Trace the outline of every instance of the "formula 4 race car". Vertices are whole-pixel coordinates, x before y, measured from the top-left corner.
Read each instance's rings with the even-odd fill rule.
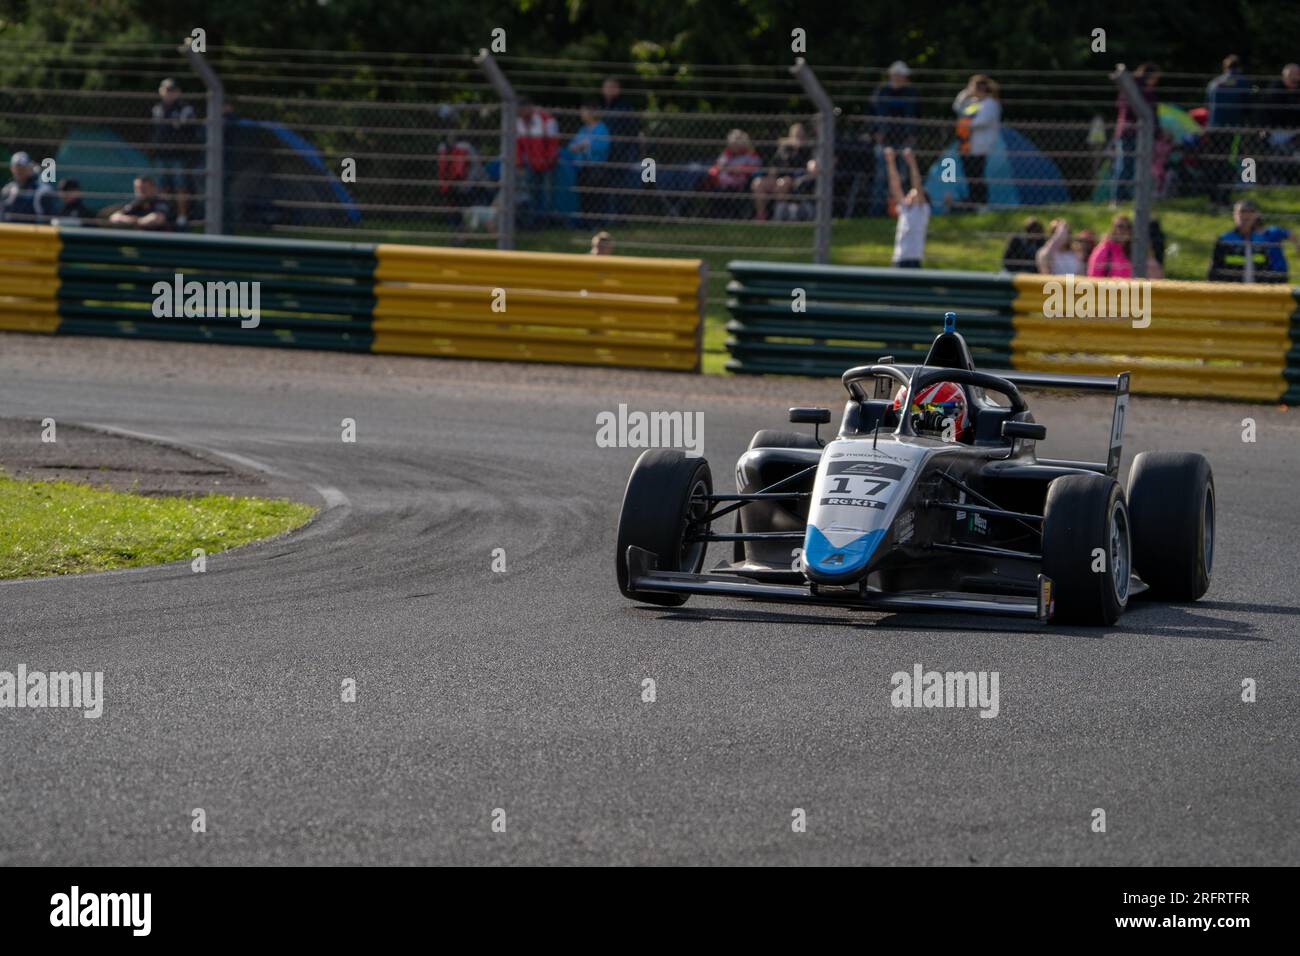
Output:
[[[938,611],[1004,615],[1095,625],[1112,625],[1138,593],[1173,601],[1196,601],[1208,588],[1214,547],[1215,489],[1209,462],[1197,453],[1146,452],[1135,457],[1126,490],[1118,481],[1129,373],[1108,377],[977,370],[951,312],[920,366],[899,365],[888,359],[847,370],[841,378],[849,394],[837,437],[824,444],[816,433],[759,430],[736,465],[737,494],[715,494],[708,462],[674,449],[649,449],[639,457],[626,485],[617,539],[616,572],[623,595],[646,604],[679,606],[694,594],[887,611]],[[1034,422],[1019,385],[1114,392],[1115,399],[1107,462],[1038,459],[1034,444],[1046,436],[1046,425]],[[708,544],[730,542],[734,559],[701,574]],[[830,422],[829,408],[792,408],[789,421],[817,426]]]

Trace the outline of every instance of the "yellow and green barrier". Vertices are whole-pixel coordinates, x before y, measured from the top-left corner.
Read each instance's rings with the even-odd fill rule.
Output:
[[[356,243],[177,235],[119,230],[0,225],[0,330],[112,336],[514,360],[547,361],[689,370],[699,368],[703,278],[701,261],[486,251]],[[257,283],[260,316],[255,327],[244,327],[237,317],[171,314],[156,308],[158,283],[175,284],[178,273],[185,283]]]
[[[1066,300],[1080,305],[1085,282],[1096,299],[1111,304],[1110,291],[1122,292],[1123,280],[832,266],[744,261],[730,263],[728,367],[737,372],[838,375],[847,367],[890,353],[900,361],[920,361],[946,310],[959,312],[959,325],[981,367],[1110,375],[1130,370],[1132,391],[1153,394],[1300,402],[1300,293],[1291,287],[1155,280],[1144,286],[1139,300],[1126,289],[1128,307],[1141,306],[1145,314],[1127,313],[1125,318],[1092,318],[1086,309],[1062,308]],[[802,297],[802,312],[791,306]],[[1111,315],[1101,307],[1090,314]]]
[[[727,265],[732,278],[727,286],[729,370],[740,373],[771,373],[839,376],[848,367],[888,354],[900,362],[922,361],[946,311],[958,311],[961,330],[978,365],[1007,368],[1011,355],[1011,308],[1016,293],[1004,276],[968,272],[831,266],[757,261],[733,261]]]
[[[1014,305],[1013,367],[1026,370],[1111,375],[1128,369],[1132,374],[1129,387],[1135,392],[1216,398],[1229,397],[1260,401],[1278,401],[1287,390],[1285,372],[1296,302],[1291,286],[1154,280],[1146,288],[1148,316],[1117,319],[1075,318],[1056,314],[1072,286],[1062,277],[1020,274],[1012,278],[1018,293]],[[1093,278],[1088,280],[1099,294],[1125,283]]]
[[[54,333],[59,325],[58,302],[58,261],[60,245],[57,231],[49,227],[18,225],[0,225],[0,330],[36,333]]]
[[[703,264],[690,260],[455,249],[383,244],[376,246],[374,351],[490,359],[505,359],[695,370],[699,365]]]

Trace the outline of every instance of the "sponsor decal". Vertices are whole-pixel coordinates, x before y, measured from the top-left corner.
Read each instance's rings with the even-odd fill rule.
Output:
[[[898,465],[880,462],[869,462],[835,461],[828,464],[827,474],[832,476],[837,475],[857,475],[895,480],[903,478],[907,472],[906,468]]]
[[[829,497],[820,499],[819,504],[823,506],[843,506],[862,507],[883,510],[886,506],[886,502],[880,500],[839,497]]]

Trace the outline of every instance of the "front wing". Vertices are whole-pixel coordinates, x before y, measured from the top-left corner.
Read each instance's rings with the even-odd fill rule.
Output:
[[[965,613],[1035,619],[1044,622],[1050,619],[1053,608],[1051,579],[1039,573],[1036,599],[991,595],[933,592],[865,592],[849,588],[813,588],[806,584],[761,583],[730,575],[660,571],[656,554],[631,545],[626,552],[630,589],[636,591],[669,592],[740,598],[760,601],[846,607],[872,611]]]

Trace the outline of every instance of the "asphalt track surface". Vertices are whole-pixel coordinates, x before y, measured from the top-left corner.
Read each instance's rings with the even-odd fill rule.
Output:
[[[1043,864],[1294,864],[1300,861],[1300,657],[1296,487],[1300,418],[1276,407],[1134,398],[1125,450],[1188,449],[1209,455],[1220,499],[1213,587],[1197,605],[1135,605],[1112,631],[1073,629],[999,620],[800,609],[696,598],[680,611],[636,606],[619,596],[612,571],[614,536],[622,488],[638,450],[596,447],[596,413],[618,408],[704,411],[706,453],[722,486],[755,429],[782,426],[786,405],[842,401],[835,381],[736,379],[6,334],[0,337],[0,415],[125,428],[265,466],[330,507],[302,533],[209,559],[205,575],[184,565],[0,585],[0,668],[103,670],[106,702],[98,721],[67,710],[0,710],[0,864],[700,863]],[[891,708],[890,675],[920,663],[925,669],[999,671],[1002,712]],[[1105,400],[1043,398],[1034,407],[1051,432],[1044,454],[1101,453],[1109,421]],[[357,443],[340,441],[342,418],[357,420]],[[1258,702],[1241,702],[1242,679],[1257,680]],[[191,810],[206,811],[208,833],[191,833]],[[344,678],[357,680],[357,702],[339,701]],[[1257,442],[1240,440],[1245,416],[1257,419]],[[507,573],[491,572],[492,549],[505,549]],[[807,833],[791,832],[793,809],[807,811]],[[1092,832],[1093,809],[1106,810],[1106,833]],[[506,833],[490,828],[494,808],[506,810]],[[645,677],[657,683],[655,703],[640,700]]]

